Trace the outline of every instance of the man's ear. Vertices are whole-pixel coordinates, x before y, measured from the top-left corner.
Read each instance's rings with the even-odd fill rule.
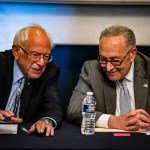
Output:
[[[18,55],[19,49],[16,45],[13,45],[12,48],[12,52],[16,60],[18,59]]]
[[[137,48],[135,47],[133,47],[130,53],[131,57],[130,55],[131,59],[131,62],[133,62],[137,54]]]

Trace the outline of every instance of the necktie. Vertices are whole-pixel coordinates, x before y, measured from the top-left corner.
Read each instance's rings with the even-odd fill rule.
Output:
[[[25,83],[26,79],[27,78],[23,77],[22,78],[18,80],[19,86],[17,87],[16,94],[15,103],[13,113],[14,111],[15,117],[17,117],[18,119],[19,115],[20,103],[20,99],[21,93]]]
[[[126,79],[124,79],[120,81],[121,85],[120,92],[120,114],[122,115],[126,114],[130,109],[131,111],[131,105],[130,96],[127,86]]]

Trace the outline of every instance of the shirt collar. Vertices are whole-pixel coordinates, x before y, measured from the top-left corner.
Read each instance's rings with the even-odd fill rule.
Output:
[[[134,66],[134,62],[133,62],[128,73],[125,77],[127,80],[133,82],[133,78]]]
[[[18,80],[24,76],[20,69],[19,68],[19,67],[15,59],[14,58],[14,63],[13,76],[13,84],[15,84]]]

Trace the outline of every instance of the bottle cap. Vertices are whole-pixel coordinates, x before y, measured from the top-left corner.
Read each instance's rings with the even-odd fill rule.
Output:
[[[87,92],[87,95],[93,95],[93,92]]]

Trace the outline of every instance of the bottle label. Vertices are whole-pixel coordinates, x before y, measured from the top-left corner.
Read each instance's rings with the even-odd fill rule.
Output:
[[[84,104],[83,111],[86,112],[94,112],[95,110],[95,105],[92,105]]]

